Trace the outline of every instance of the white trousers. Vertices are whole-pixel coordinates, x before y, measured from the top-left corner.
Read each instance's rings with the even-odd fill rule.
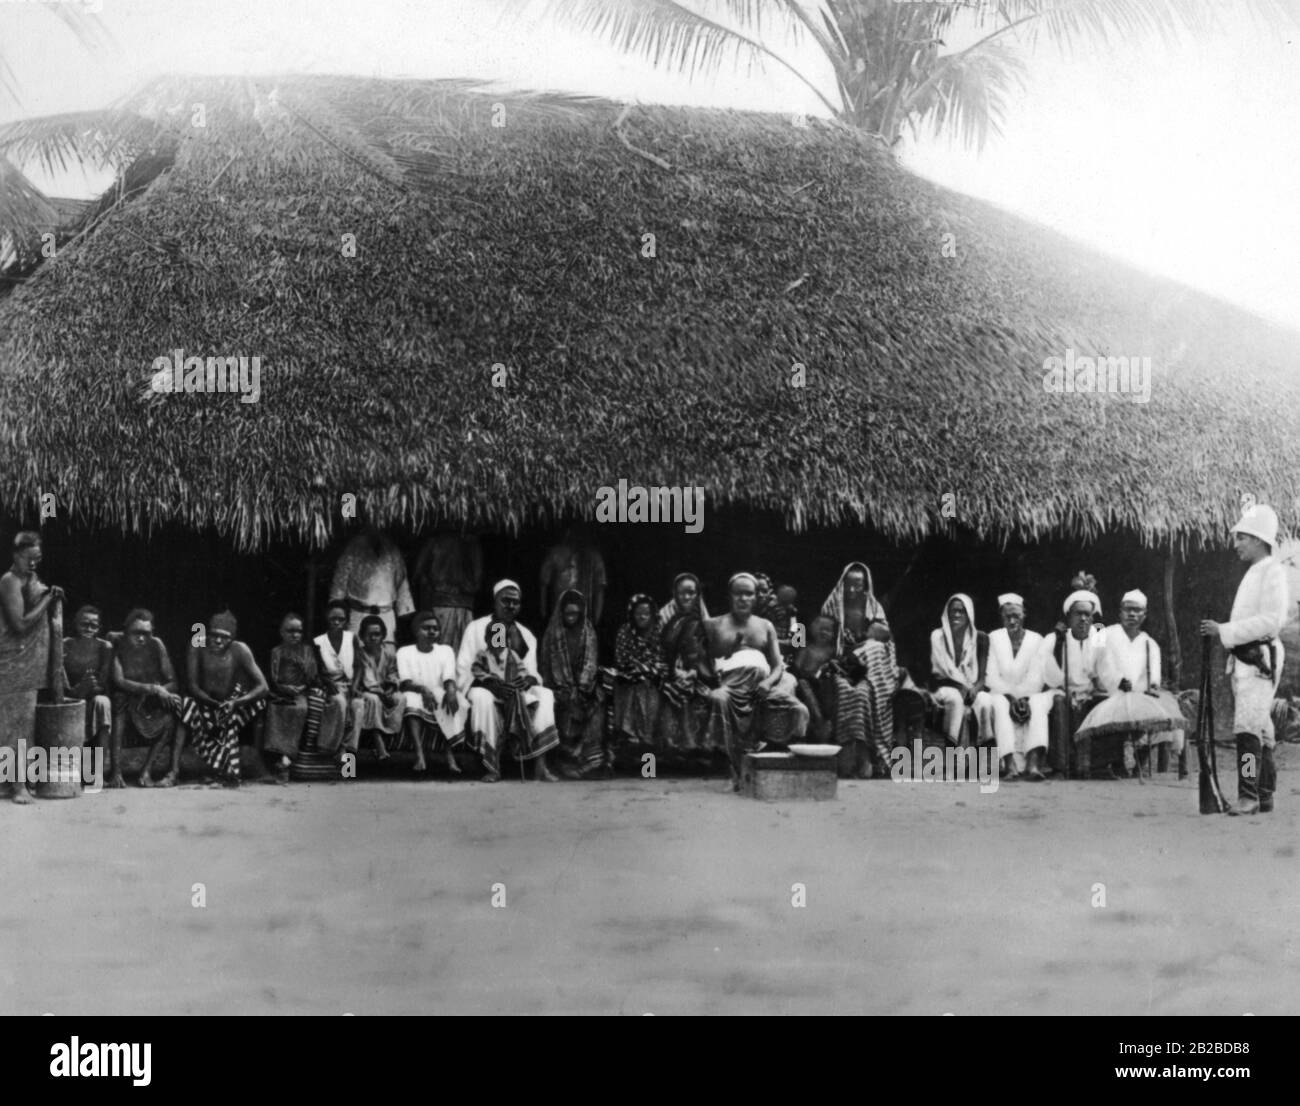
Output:
[[[1274,681],[1260,675],[1255,667],[1237,661],[1231,675],[1233,698],[1233,732],[1250,734],[1260,737],[1264,745],[1271,747],[1275,746],[1275,736],[1271,713],[1275,694]]]
[[[482,736],[486,748],[497,749],[502,721],[494,695],[487,688],[473,687],[468,691],[470,729],[473,734]],[[525,691],[525,700],[530,706],[530,712],[534,730],[539,733],[555,725],[553,691],[539,684]]]
[[[991,695],[993,722],[999,758],[1014,754],[1017,768],[1022,767],[1024,755],[1036,748],[1046,748],[1048,743],[1048,720],[1054,698],[1054,692],[1048,691],[1028,696],[1030,719],[1026,724],[1020,725],[1013,723],[1010,713],[1010,702],[1004,694]]]
[[[942,707],[944,731],[950,743],[960,744],[967,709],[962,692],[953,687],[942,686],[933,694]],[[971,707],[977,722],[979,739],[982,741],[994,736],[993,710],[993,697],[987,692],[981,691],[975,697]]]

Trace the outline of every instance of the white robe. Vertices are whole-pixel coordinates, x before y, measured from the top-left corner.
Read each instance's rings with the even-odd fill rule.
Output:
[[[1024,755],[1036,748],[1046,748],[1048,741],[1048,720],[1054,697],[1053,691],[1044,691],[1043,636],[1026,630],[1018,653],[1013,654],[1009,632],[1004,627],[989,633],[989,652],[986,679],[993,701],[993,722],[999,757],[1014,755],[1017,768],[1022,767]],[[1029,699],[1030,720],[1021,726],[1012,721],[1008,696]]]
[[[469,728],[473,737],[491,749],[496,749],[502,725],[502,718],[494,695],[487,688],[474,688],[472,667],[477,656],[487,648],[487,630],[494,619],[491,614],[474,620],[466,627],[457,656],[457,674],[458,684],[469,708]],[[553,692],[539,683],[525,691],[525,700],[530,707],[534,729],[539,733],[555,726]],[[522,663],[526,673],[539,680],[537,640],[522,623],[515,622],[528,649]]]
[[[1142,630],[1133,640],[1129,638],[1122,625],[1116,624],[1106,628],[1100,640],[1096,653],[1098,683],[1108,695],[1118,694],[1120,681],[1127,678],[1133,693],[1144,693],[1150,689],[1160,690],[1162,678],[1161,650],[1158,644]],[[1156,734],[1152,741],[1171,741],[1175,753],[1181,752],[1186,735],[1180,728],[1169,735]],[[1167,712],[1179,720],[1182,716],[1176,697],[1168,692],[1161,691],[1159,697]]]
[[[337,713],[333,714],[327,711],[323,718],[318,738],[318,750],[322,753],[334,753],[347,735],[350,745],[354,727],[353,705],[349,690],[354,670],[354,651],[358,646],[352,633],[345,630],[340,647],[337,653],[331,645],[327,634],[318,635],[313,640],[319,651],[324,670],[338,688],[331,697],[337,704]]]
[[[1263,677],[1255,666],[1240,662],[1229,653],[1226,669],[1232,680],[1234,700],[1234,733],[1249,733],[1260,737],[1265,745],[1272,747],[1275,743],[1271,712],[1276,687],[1282,672],[1284,653],[1280,632],[1288,617],[1290,601],[1285,569],[1275,557],[1269,555],[1252,565],[1239,583],[1229,622],[1219,624],[1219,638],[1226,649],[1264,638],[1273,638],[1275,667],[1272,679]]]
[[[336,652],[331,645],[327,633],[314,638],[314,643],[319,649],[326,672],[336,680],[341,679],[350,686],[354,671],[354,651],[357,644],[353,633],[345,630],[340,649]]]
[[[1144,692],[1150,688],[1159,688],[1161,684],[1161,655],[1159,647],[1144,631],[1131,640],[1120,624],[1106,628],[1096,654],[1098,681],[1107,694],[1118,692],[1121,679],[1128,679],[1134,692]]]
[[[446,695],[444,684],[448,680],[458,685],[457,659],[450,646],[438,643],[428,653],[421,652],[416,645],[408,645],[397,650],[396,658],[399,680],[416,682],[431,690],[436,706],[433,712],[426,711],[422,694],[414,691],[404,691],[405,715],[413,715],[436,725],[449,740],[455,740],[463,735],[469,712],[469,704],[464,696],[458,694],[458,710],[450,714],[441,708]]]
[[[978,677],[975,631],[968,628],[964,641],[963,657],[954,660],[944,628],[939,628],[931,632],[931,660],[932,672],[937,679],[961,683],[968,691]],[[960,745],[967,714],[967,708],[963,692],[946,685],[937,688],[933,695],[943,709],[945,734],[950,742]],[[978,739],[982,742],[993,734],[993,697],[986,691],[979,691],[968,708],[974,713],[978,730]],[[971,660],[975,660],[974,679],[971,675]],[[968,661],[963,667],[962,660]]]
[[[396,618],[413,612],[414,606],[410,592],[404,560],[396,546],[386,537],[382,539],[379,553],[375,553],[366,535],[357,535],[344,547],[332,577],[330,596],[366,606],[376,606],[387,631],[387,641],[395,638]],[[349,630],[356,632],[367,613],[349,605]]]
[[[1094,623],[1087,637],[1081,642],[1067,631],[1065,645],[1071,695],[1078,699],[1088,698],[1096,689],[1098,656],[1105,630]],[[1056,636],[1048,633],[1044,638],[1042,663],[1045,683],[1050,688],[1064,690],[1065,674],[1056,658]]]

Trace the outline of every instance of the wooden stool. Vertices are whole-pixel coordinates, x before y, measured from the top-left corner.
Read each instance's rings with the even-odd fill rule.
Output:
[[[799,756],[788,752],[747,753],[742,764],[741,794],[751,798],[770,800],[836,799],[837,789],[836,758]]]

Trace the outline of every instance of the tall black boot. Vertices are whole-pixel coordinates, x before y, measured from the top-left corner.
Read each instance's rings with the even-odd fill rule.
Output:
[[[1258,784],[1259,796],[1259,808],[1261,813],[1268,813],[1273,811],[1274,803],[1274,793],[1276,785],[1276,769],[1274,759],[1274,748],[1263,744],[1260,765],[1260,772]]]
[[[1260,808],[1259,799],[1259,785],[1262,762],[1260,737],[1251,734],[1237,733],[1236,738],[1237,770],[1238,788],[1237,803],[1228,813],[1235,815],[1248,815],[1258,813]]]

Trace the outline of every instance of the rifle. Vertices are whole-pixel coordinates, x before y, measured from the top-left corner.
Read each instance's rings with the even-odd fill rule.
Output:
[[[1188,778],[1189,773],[1188,766],[1188,750],[1190,742],[1184,740],[1183,744],[1178,757],[1178,778],[1180,781]]]
[[[1201,814],[1221,814],[1230,812],[1230,807],[1221,790],[1217,776],[1217,768],[1214,744],[1214,719],[1212,697],[1213,678],[1210,663],[1212,642],[1209,636],[1202,638],[1202,665],[1196,734],[1199,771],[1199,805]]]

